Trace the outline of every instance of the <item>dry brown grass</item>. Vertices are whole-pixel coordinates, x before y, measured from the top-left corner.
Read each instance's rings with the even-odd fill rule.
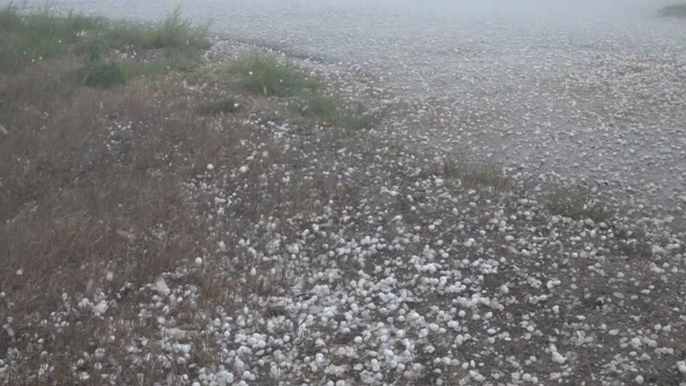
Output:
[[[24,359],[26,365],[9,377],[11,384],[75,384],[74,371],[68,367],[92,347],[106,347],[108,355],[125,357],[124,348],[101,340],[108,335],[142,336],[151,333],[145,325],[131,324],[137,308],[136,302],[120,302],[114,316],[106,319],[85,315],[57,333],[51,328],[31,324],[64,307],[63,293],[74,299],[91,296],[97,290],[115,293],[127,285],[133,289],[150,282],[155,275],[174,269],[184,260],[202,256],[207,247],[201,208],[189,199],[182,185],[212,161],[219,167],[234,164],[248,152],[236,146],[238,142],[254,135],[243,127],[196,116],[189,104],[194,95],[171,79],[163,82],[139,81],[117,90],[101,90],[76,87],[64,75],[73,68],[73,62],[68,59],[33,65],[17,74],[0,76],[0,92],[3,96],[0,121],[9,133],[0,135],[0,261],[0,319],[14,318],[14,325],[24,326],[11,337],[4,329],[0,333],[0,352],[7,353],[10,348],[36,355]],[[39,382],[31,378],[38,372],[39,352],[48,351],[54,368],[50,377]],[[170,372],[150,362],[150,380],[137,380],[122,373],[120,379],[142,384],[165,378]],[[32,347],[26,336],[42,337],[45,347]],[[111,281],[106,279],[108,271],[114,273]]]
[[[182,304],[169,315],[190,331],[208,322],[195,320],[198,308],[210,314],[220,306],[225,310],[242,309],[259,296],[281,295],[313,267],[304,266],[288,272],[277,262],[260,261],[237,245],[247,232],[273,222],[282,236],[293,238],[298,230],[284,219],[300,219],[334,201],[342,205],[357,198],[356,188],[342,185],[335,176],[319,176],[303,168],[299,153],[276,144],[271,136],[244,123],[250,114],[263,112],[293,118],[279,102],[241,92],[229,79],[214,77],[210,67],[202,73],[135,79],[110,89],[89,88],[74,81],[72,74],[83,65],[82,58],[68,53],[0,73],[0,218],[0,358],[11,365],[1,380],[13,385],[120,384],[143,385],[173,382],[178,373],[193,373],[156,347],[145,348],[150,361],[133,363],[136,356],[128,352],[131,344],[144,339],[160,341],[160,327],[155,324],[156,317],[140,317],[141,310],[155,309],[151,284],[161,274],[176,288],[192,288],[198,291],[198,305]],[[185,339],[193,344],[192,363],[196,366],[216,366],[219,352],[211,336],[191,334]],[[77,304],[82,300],[108,299],[108,310],[102,316]],[[234,203],[222,218],[213,204],[216,195],[230,196]],[[270,240],[257,230],[252,240],[256,249],[263,249]],[[226,241],[227,251],[217,253],[217,242]],[[94,361],[95,349],[105,349],[104,357]],[[197,257],[205,259],[201,268],[189,263]],[[86,381],[77,379],[83,371],[94,375]],[[248,172],[236,171],[251,158]],[[227,111],[233,101],[240,104],[240,110]],[[109,380],[95,377],[99,374],[117,375]],[[316,123],[297,114],[307,125]],[[217,191],[198,188],[206,183]],[[41,377],[41,366],[51,367]],[[175,278],[177,270],[187,272]]]
[[[311,178],[310,172],[297,170],[298,158],[243,121],[254,110],[280,111],[277,103],[254,97],[244,99],[227,81],[213,79],[209,73],[195,80],[188,88],[182,75],[153,79],[139,79],[114,89],[87,88],[74,83],[67,75],[81,65],[78,59],[68,56],[39,62],[10,74],[0,72],[0,122],[9,134],[0,133],[0,290],[0,321],[12,319],[13,335],[0,328],[0,352],[22,353],[7,377],[11,384],[76,384],[79,369],[72,367],[96,348],[106,348],[106,358],[99,363],[127,364],[126,342],[159,334],[158,328],[137,317],[144,288],[160,274],[172,272],[198,257],[207,258],[215,253],[218,240],[226,241],[232,261],[207,259],[201,271],[192,272],[175,284],[197,287],[202,309],[210,311],[218,306],[228,310],[248,304],[256,295],[279,294],[294,284],[277,263],[261,263],[234,246],[245,232],[268,218],[283,219],[301,216],[332,201],[345,202],[354,198],[356,191],[340,187],[334,176]],[[180,370],[164,367],[157,359],[135,366],[137,373],[111,369],[103,372],[119,374],[116,383],[146,385],[173,378]],[[89,311],[70,313],[62,328],[40,323],[85,298],[96,299],[99,293],[118,300],[103,318]],[[223,191],[236,193],[236,204],[224,218],[211,218],[213,198],[194,186],[209,181]],[[192,335],[194,363],[216,363],[217,350],[207,336]],[[209,102],[226,99],[231,94],[246,108],[234,114],[205,114],[203,108]],[[192,310],[181,307],[174,317],[194,326]],[[47,378],[36,379],[41,363],[54,367]],[[256,157],[247,173],[235,173],[248,157]],[[278,231],[292,237],[294,229],[285,224]],[[105,380],[92,378],[87,384],[107,384]],[[84,372],[95,362],[85,359]],[[261,273],[255,277],[249,273],[254,266]]]

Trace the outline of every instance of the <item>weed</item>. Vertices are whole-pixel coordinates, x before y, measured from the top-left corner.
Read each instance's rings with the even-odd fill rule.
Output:
[[[335,127],[356,129],[369,128],[372,124],[371,118],[360,113],[356,113],[340,108],[340,102],[333,98],[324,96],[314,93],[308,93],[305,97],[300,97],[296,105],[300,114],[307,118],[311,118],[322,124],[330,125]]]
[[[499,165],[495,162],[491,160],[481,163],[474,164],[464,161],[457,161],[451,158],[446,158],[440,166],[439,173],[447,178],[455,178],[459,179],[468,186],[484,186],[493,188],[497,190],[503,190],[509,188],[509,183],[507,179],[503,174]]]
[[[640,231],[629,231],[621,230],[616,232],[615,237],[607,239],[607,247],[613,254],[633,258],[647,258],[652,256],[652,244],[645,233]]]
[[[551,214],[567,217],[578,220],[590,219],[597,223],[605,222],[611,219],[615,213],[614,209],[610,208],[598,202],[590,190],[582,187],[556,186],[551,185],[545,188],[543,197],[545,205]]]
[[[24,15],[16,7],[8,6],[0,10],[0,71],[16,68],[32,61],[43,60],[68,53],[72,44],[76,42],[84,31],[103,29],[106,23],[101,19],[69,14],[65,16],[56,16],[46,9],[34,14]]]
[[[253,93],[269,96],[286,97],[293,98],[294,109],[298,114],[322,124],[340,128],[348,128],[357,129],[370,127],[373,123],[371,118],[359,111],[353,111],[341,107],[341,103],[333,97],[322,95],[320,82],[308,76],[300,69],[288,62],[281,62],[274,58],[254,53],[234,61],[229,67],[229,72],[235,76],[242,87]]]
[[[666,6],[660,9],[658,12],[660,16],[667,17],[686,19],[686,3],[682,3],[680,4],[675,4]]]
[[[206,28],[196,28],[188,21],[183,19],[178,8],[159,24],[150,26],[133,26],[123,23],[113,24],[103,19],[70,14],[66,15],[58,15],[46,8],[38,13],[24,14],[15,7],[8,6],[0,11],[0,71],[15,69],[34,61],[43,60],[72,53],[86,55],[88,62],[93,62],[91,55],[95,50],[100,54],[116,49],[151,50],[161,51],[157,63],[134,66],[137,70],[128,71],[128,74],[166,72],[170,70],[187,71],[196,68],[203,52],[211,45],[206,36]],[[112,73],[113,65],[98,69]],[[126,75],[127,71],[121,71]]]
[[[191,22],[182,17],[181,9],[177,7],[174,11],[170,14],[159,24],[151,26],[134,26],[124,23],[114,25],[107,33],[107,37],[116,45],[123,46],[130,45],[142,49],[170,49],[186,52],[195,52],[205,50],[210,47],[210,43],[207,37],[207,31],[209,26],[195,27]]]
[[[118,64],[112,62],[106,63],[102,62],[101,54],[99,45],[95,44],[89,46],[87,56],[87,62],[83,67],[75,71],[76,77],[79,83],[88,87],[103,88],[109,88],[118,85],[123,85],[126,81],[124,74]]]
[[[229,72],[238,78],[239,83],[247,90],[253,93],[282,97],[297,96],[320,88],[319,84],[305,75],[300,69],[289,63],[282,63],[273,58],[258,54],[252,54],[245,57],[238,59],[229,66]]]
[[[201,104],[197,109],[197,112],[202,115],[209,115],[214,116],[224,114],[228,114],[233,113],[239,110],[240,106],[235,99],[231,98],[225,98]]]
[[[117,63],[109,62],[111,63],[100,63],[90,64],[81,70],[82,74],[81,78],[84,85],[88,87],[104,88],[108,88],[119,85],[122,85],[126,83],[126,79],[121,69]]]

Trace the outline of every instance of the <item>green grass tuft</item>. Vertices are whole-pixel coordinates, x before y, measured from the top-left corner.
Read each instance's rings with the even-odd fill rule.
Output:
[[[660,9],[658,12],[660,16],[667,17],[686,19],[686,3],[681,3],[679,4],[675,4],[666,6]]]
[[[605,222],[611,219],[615,215],[615,210],[599,203],[590,190],[580,187],[558,186],[550,186],[545,189],[543,198],[545,205],[551,214],[567,217],[577,220],[591,219],[596,223]]]
[[[126,82],[126,77],[117,63],[110,62],[108,63],[94,63],[86,65],[85,67],[78,71],[80,74],[79,78],[84,86],[96,88],[109,88],[120,85],[124,85]]]
[[[48,10],[43,10],[37,13],[26,15],[22,14],[16,7],[8,6],[0,10],[0,71],[18,67],[36,60],[43,60],[62,55],[70,51],[70,46],[77,42],[83,32],[104,29],[107,23],[101,19],[71,14],[64,16],[56,16]]]
[[[234,113],[240,109],[240,106],[235,99],[231,98],[226,98],[202,104],[197,108],[197,112],[202,115],[218,116],[218,115]]]
[[[207,38],[208,26],[198,27],[193,26],[191,22],[183,18],[181,12],[180,8],[176,8],[173,12],[166,17],[164,21],[156,25],[150,26],[133,26],[123,23],[113,25],[107,33],[107,38],[114,44],[124,46],[128,45],[143,49],[159,49],[174,50],[186,53],[196,53],[208,49],[211,45]]]
[[[33,61],[47,59],[72,53],[89,57],[94,50],[105,53],[112,49],[141,50],[159,50],[156,61],[166,63],[147,66],[131,73],[159,70],[165,72],[169,70],[186,71],[196,68],[200,61],[203,52],[211,46],[206,36],[207,28],[196,28],[188,21],[183,19],[178,8],[159,24],[150,26],[131,26],[125,23],[113,24],[103,19],[71,14],[61,15],[45,9],[37,13],[26,13],[12,5],[0,9],[0,71],[4,71],[19,68]]]
[[[236,76],[242,87],[253,93],[261,93],[270,96],[286,97],[302,95],[302,94],[319,89],[320,85],[303,73],[303,71],[289,63],[282,63],[273,58],[257,54],[252,54],[245,57],[238,59],[229,66],[229,72]]]
[[[359,129],[370,128],[373,123],[371,118],[359,112],[355,112],[344,109],[340,107],[340,102],[331,97],[323,96],[316,93],[309,93],[299,98],[296,105],[299,111],[304,117],[315,119],[318,123],[342,128]]]
[[[289,62],[282,62],[268,56],[255,53],[238,59],[229,65],[229,73],[235,76],[240,86],[252,93],[270,96],[293,98],[293,106],[298,113],[321,124],[342,128],[349,128],[358,129],[371,127],[373,122],[371,118],[359,111],[354,111],[343,108],[339,100],[321,94],[321,83],[304,73],[301,69]]]
[[[462,181],[462,183],[468,186],[481,186],[490,187],[499,190],[505,190],[511,185],[502,172],[501,166],[494,161],[490,160],[480,163],[475,164],[464,161],[457,161],[451,158],[446,158],[440,166],[439,174],[447,178],[456,178]]]

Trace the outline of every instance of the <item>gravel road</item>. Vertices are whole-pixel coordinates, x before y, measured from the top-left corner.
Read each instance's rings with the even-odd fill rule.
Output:
[[[121,0],[117,1],[68,1],[56,3],[60,7],[118,18],[150,20],[161,18],[180,3],[185,15],[199,21],[211,21],[217,35],[257,42],[329,61],[360,64],[377,75],[381,87],[392,91],[399,101],[413,107],[397,115],[402,118],[388,124],[393,131],[441,152],[478,157],[493,157],[532,177],[544,173],[602,183],[611,201],[643,202],[645,207],[683,222],[682,204],[686,203],[686,135],[686,23],[655,17],[662,1],[642,1],[444,0],[421,1],[413,0],[318,0],[186,0],[178,2]]]

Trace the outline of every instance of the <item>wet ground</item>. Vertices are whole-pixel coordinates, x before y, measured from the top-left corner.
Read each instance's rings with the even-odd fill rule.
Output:
[[[644,202],[646,207],[657,206],[658,216],[671,215],[682,222],[686,193],[686,23],[654,16],[663,2],[626,1],[458,0],[384,0],[362,1],[247,0],[149,1],[64,1],[57,6],[113,17],[147,20],[160,19],[180,3],[184,14],[198,21],[210,21],[217,36],[261,43],[330,62],[361,65],[378,78],[378,86],[392,92],[398,103],[408,107],[388,123],[392,132],[441,152],[473,158],[493,157],[530,177],[545,173],[603,184],[609,199],[631,203]]]

